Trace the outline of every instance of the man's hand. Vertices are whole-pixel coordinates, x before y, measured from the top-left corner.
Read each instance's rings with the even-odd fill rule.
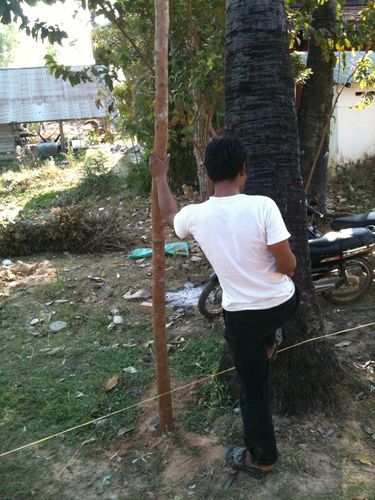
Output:
[[[151,176],[156,180],[160,178],[166,178],[168,172],[169,166],[170,155],[168,154],[166,155],[164,159],[161,159],[154,153],[150,156],[149,161],[149,165]]]
[[[155,182],[158,194],[158,201],[161,213],[168,225],[173,227],[173,223],[174,217],[178,211],[178,208],[175,200],[170,190],[167,179],[167,174],[168,172],[170,155],[168,153],[165,158],[161,160],[154,152],[150,157],[149,161],[150,173]]]
[[[296,266],[296,260],[294,255],[291,250],[288,240],[285,240],[278,243],[272,245],[268,245],[268,248],[272,254],[275,258],[276,264],[276,268],[277,272],[288,275],[289,277],[293,277]]]

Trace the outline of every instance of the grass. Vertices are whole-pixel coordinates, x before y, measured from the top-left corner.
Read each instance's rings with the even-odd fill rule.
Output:
[[[131,328],[113,335],[108,340],[108,320],[104,311],[91,314],[82,307],[74,308],[68,312],[60,312],[57,318],[68,323],[68,331],[49,334],[47,324],[39,327],[42,337],[31,337],[26,324],[7,329],[9,337],[2,352],[2,374],[1,405],[4,410],[4,417],[0,423],[0,438],[3,449],[18,446],[27,440],[33,440],[41,437],[40,428],[46,428],[50,434],[91,419],[93,415],[97,417],[136,402],[144,389],[153,377],[153,366],[140,366],[138,359],[143,353],[143,349],[139,347],[131,348],[112,347],[116,340],[123,343],[135,337],[136,330]],[[16,312],[18,320],[30,312],[18,309],[14,312],[6,308],[2,315],[4,321],[13,321]],[[119,385],[111,392],[104,392],[103,385],[114,373],[119,375]],[[139,371],[133,375],[125,374],[122,370],[130,365],[134,366]],[[81,317],[88,317],[84,324],[80,324],[81,320],[74,319],[78,312]],[[56,354],[50,355],[48,349],[57,350]],[[81,434],[91,431],[84,428]]]
[[[70,158],[70,162],[63,163],[61,159],[50,159],[43,161],[37,161],[25,158],[22,164],[10,162],[2,165],[0,179],[0,192],[4,205],[16,202],[19,209],[19,215],[30,217],[37,215],[54,207],[65,206],[82,202],[93,206],[98,202],[97,197],[102,198],[115,195],[125,190],[126,180],[124,176],[117,175],[110,170],[103,155],[91,154],[86,157]]]
[[[69,256],[54,260],[55,276],[41,285],[21,291],[5,302],[0,310],[0,320],[3,327],[0,351],[0,406],[2,410],[0,420],[1,453],[126,407],[140,401],[155,378],[152,348],[143,342],[153,337],[149,317],[139,317],[137,304],[123,305],[121,313],[125,320],[125,324],[108,331],[110,309],[118,304],[116,297],[111,301],[83,302],[77,294],[78,288],[70,285],[75,276],[75,260]],[[37,498],[50,498],[42,495],[50,488],[47,470],[42,466],[47,456],[49,462],[65,462],[82,443],[94,438],[96,447],[110,446],[117,437],[120,428],[137,429],[142,410],[133,409],[103,421],[72,432],[43,444],[0,459],[0,481],[2,485],[2,498],[34,498],[30,491],[34,491]],[[182,348],[170,354],[172,377],[189,379],[200,378],[215,371],[220,345],[214,333],[203,330],[199,337],[195,334],[185,340]],[[206,402],[189,409],[186,419],[186,427],[192,429],[210,425],[217,411],[209,397],[213,387],[209,383],[206,389],[202,388],[201,396]],[[132,489],[135,498],[144,498],[145,492],[160,481],[158,473],[164,466],[156,453],[146,466],[141,460],[138,466],[136,450],[128,456],[130,468],[145,467],[146,485],[140,484]],[[129,476],[116,473],[104,481],[103,491],[113,483],[132,480]],[[67,328],[57,333],[50,333],[49,324],[57,320],[66,321]],[[118,385],[107,393],[102,385],[114,375],[119,375]],[[79,454],[82,460],[91,446],[86,444]],[[50,303],[58,299],[65,299],[72,302],[62,304]],[[127,373],[122,370],[130,366],[136,369],[137,373]],[[29,321],[36,317],[41,321],[32,328]],[[88,287],[83,293],[90,296]],[[41,466],[40,475],[34,473]],[[12,470],[12,480],[7,476]]]
[[[1,339],[0,353],[0,453],[126,407],[140,401],[155,382],[153,350],[144,342],[152,338],[151,318],[139,314],[138,304],[126,303],[120,298],[129,288],[150,286],[148,272],[118,255],[80,257],[67,255],[49,261],[54,267],[53,277],[14,292],[0,306]],[[277,471],[272,479],[254,484],[242,475],[228,491],[223,488],[226,473],[222,463],[204,466],[194,475],[186,464],[186,481],[175,489],[162,483],[162,471],[174,457],[154,451],[148,456],[143,456],[149,443],[161,438],[150,435],[140,436],[139,425],[144,423],[144,409],[133,409],[0,459],[0,499],[110,498],[114,497],[135,499],[160,498],[173,499],[189,497],[235,499],[257,498],[300,499],[372,498],[371,484],[352,457],[356,453],[333,448],[330,439],[319,438],[312,424],[302,437],[309,447],[306,452],[298,447],[298,426],[307,422],[298,422],[290,434],[279,429],[282,455]],[[5,204],[18,203],[23,215],[36,217],[57,204],[79,201],[87,207],[98,205],[104,197],[124,193],[126,180],[106,171],[99,174],[93,162],[85,172],[81,158],[76,160],[73,167],[45,162],[32,167],[12,165],[4,167],[0,176],[0,194]],[[169,352],[171,376],[181,385],[215,374],[222,349],[221,323],[203,321],[194,311],[185,311],[183,318],[174,322],[168,332],[170,338],[184,337],[184,341]],[[180,411],[178,425],[182,438],[187,431],[217,438],[221,444],[229,445],[241,440],[242,428],[239,414],[234,412],[225,395],[225,389],[214,380],[203,383]],[[186,280],[188,260],[167,258],[167,268],[172,268],[167,286],[177,287]],[[149,201],[132,198],[127,204],[123,217],[135,226],[138,217],[148,217]],[[314,454],[328,456],[329,474],[342,477],[342,485],[325,486],[318,481],[325,475],[318,462],[312,467],[308,459]],[[344,433],[355,446],[371,447],[370,438],[359,427],[357,433],[344,423],[344,416],[338,415]],[[354,405],[356,423],[370,422],[369,412],[357,400]],[[110,310],[120,308],[125,324],[109,330]],[[51,333],[48,325],[55,320],[65,321],[68,327],[55,334]],[[105,391],[104,383],[114,375],[119,375],[118,384],[110,391]],[[87,276],[104,276],[105,284],[100,290]],[[142,187],[147,173],[144,167],[134,174]],[[132,445],[118,456],[122,462],[116,463],[116,452],[129,441]],[[119,436],[119,429],[135,429],[124,436]],[[41,321],[33,328],[29,325],[33,317]],[[127,373],[122,370],[131,365],[137,373]],[[304,484],[315,478],[310,492]],[[56,299],[67,299],[69,303],[57,304]],[[121,277],[109,281],[118,271]],[[191,457],[194,449],[184,455]]]

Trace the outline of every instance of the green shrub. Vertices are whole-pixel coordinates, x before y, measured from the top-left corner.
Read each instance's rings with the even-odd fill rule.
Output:
[[[116,174],[110,169],[106,155],[99,151],[92,155],[88,156],[83,160],[81,168],[82,175],[82,179],[75,193],[72,193],[75,201],[80,198],[87,196],[94,195],[104,196],[111,195],[123,189],[124,185],[124,179],[120,176]]]
[[[126,178],[126,184],[129,190],[135,194],[144,194],[150,192],[151,186],[151,177],[149,171],[148,165],[146,161],[142,159],[140,162],[134,162],[130,161],[126,162],[126,167],[127,171]]]

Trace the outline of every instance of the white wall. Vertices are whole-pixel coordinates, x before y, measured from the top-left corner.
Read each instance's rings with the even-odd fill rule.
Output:
[[[350,161],[356,161],[367,155],[375,155],[375,95],[374,102],[368,107],[359,111],[352,109],[359,101],[361,96],[354,93],[363,91],[358,84],[353,83],[350,87],[344,89],[339,99],[331,124],[330,155],[330,163],[344,163]]]

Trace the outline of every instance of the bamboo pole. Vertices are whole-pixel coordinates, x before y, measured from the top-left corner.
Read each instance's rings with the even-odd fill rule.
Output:
[[[159,400],[160,432],[167,432],[172,430],[173,422],[172,406],[170,390],[170,383],[165,321],[165,264],[164,241],[164,223],[159,209],[156,185],[153,180],[152,187],[152,244],[153,252],[152,263],[153,267],[152,290],[153,314],[153,327],[158,395],[164,395]],[[154,153],[160,158],[164,158],[167,153],[168,127],[168,40],[169,18],[169,7],[168,0],[155,0],[155,122]]]

